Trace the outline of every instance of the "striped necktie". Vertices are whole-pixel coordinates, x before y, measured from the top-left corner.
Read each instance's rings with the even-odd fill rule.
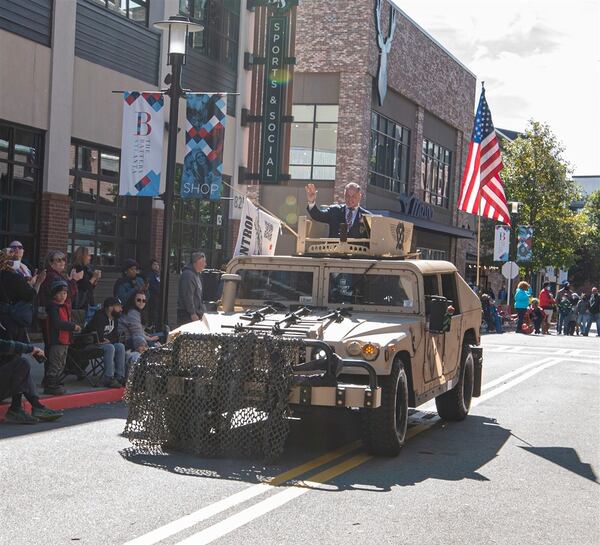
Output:
[[[347,208],[346,213],[346,222],[349,227],[352,225],[353,211],[353,209],[349,208]]]

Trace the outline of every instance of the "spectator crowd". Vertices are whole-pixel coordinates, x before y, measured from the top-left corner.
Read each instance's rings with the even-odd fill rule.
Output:
[[[31,269],[25,262],[23,245],[17,240],[0,252],[0,402],[10,397],[11,403],[4,419],[8,422],[26,424],[55,420],[62,416],[62,412],[49,409],[41,403],[32,376],[31,357],[45,366],[41,386],[45,395],[64,395],[64,378],[71,373],[85,379],[89,359],[95,358],[100,361],[97,385],[109,388],[120,388],[125,384],[129,366],[148,348],[158,346],[165,341],[168,331],[156,332],[160,316],[160,266],[156,260],[152,260],[147,274],[141,274],[138,262],[127,258],[123,264],[121,277],[114,283],[112,295],[98,305],[93,294],[102,278],[101,271],[91,268],[92,257],[85,246],[76,249],[68,266],[65,252],[49,251],[41,271]],[[179,285],[178,324],[201,319],[204,311],[201,276],[207,262],[203,252],[194,252],[190,263],[184,270]],[[37,324],[41,333],[44,349],[31,343],[29,334]],[[31,414],[23,409],[22,397],[31,404]]]
[[[590,293],[583,292],[579,294],[573,291],[569,282],[564,280],[555,296],[549,282],[545,282],[536,298],[533,294],[530,286],[525,280],[518,283],[511,305],[515,314],[510,314],[506,306],[497,303],[491,290],[480,290],[480,297],[482,308],[482,333],[504,333],[504,324],[516,324],[515,333],[551,335],[551,325],[555,323],[557,335],[574,335],[589,336],[592,324],[596,324],[596,334],[600,337],[600,295],[597,288],[593,287]],[[503,285],[499,293],[499,302],[506,303],[506,291]]]

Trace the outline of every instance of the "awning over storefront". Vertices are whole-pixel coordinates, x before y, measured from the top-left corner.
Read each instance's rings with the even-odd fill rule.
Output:
[[[469,230],[444,224],[441,224],[424,219],[405,215],[394,211],[386,210],[374,210],[370,209],[371,213],[393,218],[412,223],[416,228],[428,231],[445,234],[455,238],[473,239],[475,237],[475,233]]]

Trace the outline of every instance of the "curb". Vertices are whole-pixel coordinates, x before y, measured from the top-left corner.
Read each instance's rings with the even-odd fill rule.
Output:
[[[79,408],[106,403],[121,401],[124,393],[125,388],[115,388],[111,389],[104,389],[95,391],[86,392],[39,398],[43,405],[54,410]],[[3,419],[10,406],[8,402],[0,404],[0,418]],[[27,401],[23,400],[23,406],[25,410],[30,411],[31,407]]]

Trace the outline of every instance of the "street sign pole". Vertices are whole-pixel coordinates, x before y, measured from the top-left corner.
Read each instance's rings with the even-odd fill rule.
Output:
[[[518,274],[519,270],[518,264],[512,261],[507,261],[502,267],[502,273],[504,277],[508,279],[507,302],[507,312],[510,308],[511,292],[511,285],[512,279]]]

